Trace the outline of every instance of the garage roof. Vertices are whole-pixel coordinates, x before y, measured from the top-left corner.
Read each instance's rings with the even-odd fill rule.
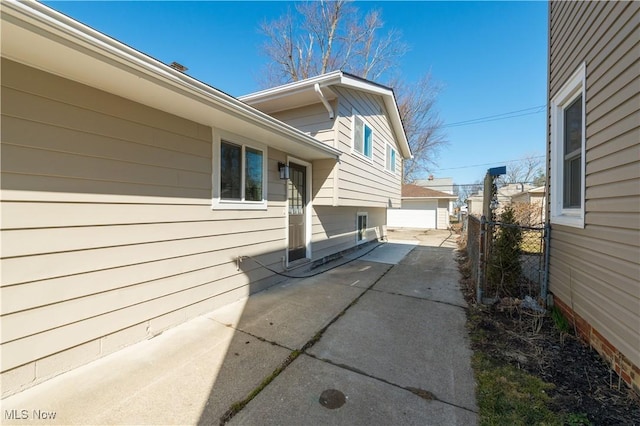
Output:
[[[427,188],[412,184],[406,184],[402,186],[402,199],[415,198],[450,199],[454,200],[459,198],[455,195]]]

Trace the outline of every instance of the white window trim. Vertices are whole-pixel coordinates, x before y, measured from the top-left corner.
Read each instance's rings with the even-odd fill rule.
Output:
[[[213,135],[213,154],[212,200],[212,209],[219,210],[267,210],[268,178],[268,149],[266,145],[262,144],[241,136],[220,130],[214,130]],[[220,199],[220,152],[222,140],[242,147],[242,154],[241,158],[242,164],[241,187],[244,195],[245,177],[245,148],[249,147],[263,152],[263,174],[262,197],[262,201],[230,200]]]
[[[571,77],[551,100],[550,107],[551,131],[550,136],[551,148],[550,193],[550,223],[580,228],[584,228],[585,210],[586,150],[586,64],[582,63]],[[581,206],[577,208],[563,208],[564,181],[564,109],[582,94],[582,127],[581,170]]]
[[[372,164],[373,164],[373,160],[375,139],[375,132],[372,126],[365,120],[363,116],[358,113],[356,109],[352,109],[352,118],[351,141],[351,153],[360,158]],[[363,153],[359,152],[355,147],[355,139],[356,121],[356,117],[362,120],[363,124],[371,129],[372,134],[371,143],[371,157],[369,157]],[[363,152],[364,150],[364,138],[363,140]],[[363,139],[364,137],[364,128],[363,130]]]
[[[396,164],[397,160],[398,153],[397,151],[391,144],[387,143],[385,149],[385,161],[384,165],[385,171],[393,175],[397,175],[397,168]],[[388,158],[388,154],[387,147],[391,149],[391,151],[395,153],[395,159],[396,161],[392,162],[394,170],[387,168]]]
[[[355,236],[357,245],[358,244],[363,244],[368,242],[367,233],[367,231],[369,228],[368,212],[357,212],[356,219],[355,228],[356,226],[356,231]],[[366,221],[365,234],[364,238],[360,240],[359,237],[359,217],[360,217],[362,216],[366,217]]]

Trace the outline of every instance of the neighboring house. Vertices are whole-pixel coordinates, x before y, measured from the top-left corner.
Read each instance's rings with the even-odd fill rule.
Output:
[[[305,133],[39,3],[2,1],[1,191],[2,245],[0,300],[2,321],[1,349],[2,395],[6,396],[112,352],[278,282],[278,277],[251,259],[275,269],[313,262],[383,235],[387,205],[400,205],[402,160],[410,155],[391,89],[337,73],[348,82],[336,88],[335,119],[313,124],[319,129]],[[330,122],[335,139],[323,134]],[[315,107],[296,105],[303,114]]]
[[[437,178],[431,175],[426,179],[420,180],[416,180],[413,184],[449,194],[454,194],[454,187],[453,178],[449,177],[443,178]],[[451,199],[449,203],[448,209],[449,215],[453,215],[454,213],[456,197],[455,199]]]
[[[483,212],[483,195],[484,191],[480,189],[477,193],[473,194],[463,201],[467,204],[467,212],[469,215],[473,215],[478,217],[482,216]]]
[[[549,204],[548,219],[551,225],[549,289],[553,294],[555,303],[575,325],[579,334],[599,352],[624,381],[640,392],[640,48],[640,2],[574,2],[552,1],[549,6],[549,76],[548,93],[549,115],[548,142]]]
[[[445,178],[436,178],[430,175],[428,179],[422,179],[414,181],[413,184],[427,188],[433,189],[442,192],[450,194],[454,193],[453,189],[454,187],[453,178],[449,177]]]
[[[546,214],[545,216],[546,204],[546,190],[545,186],[540,186],[521,193],[516,194],[511,197],[511,202],[516,214],[516,219],[520,224],[530,226],[540,226],[544,225]]]
[[[449,220],[450,213],[449,206],[451,201],[457,199],[457,196],[447,193],[411,184],[406,184],[402,186],[402,208],[388,208],[387,213],[388,227],[401,228],[436,229],[448,229],[450,225]]]
[[[515,183],[511,183],[498,188],[497,195],[498,206],[495,210],[495,214],[500,214],[504,208],[512,203],[512,197],[513,197],[533,189],[532,184]],[[483,197],[484,191],[481,190],[467,198],[466,202],[468,207],[468,213],[480,217],[483,213]]]

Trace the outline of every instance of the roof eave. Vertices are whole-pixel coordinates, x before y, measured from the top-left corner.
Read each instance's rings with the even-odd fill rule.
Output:
[[[314,90],[314,85],[318,84],[322,87],[341,86],[363,91],[382,96],[387,110],[389,114],[397,141],[402,155],[404,159],[412,159],[413,157],[404,129],[398,108],[393,89],[386,87],[338,70],[318,76],[303,80],[293,82],[272,88],[241,96],[238,99],[250,105],[254,105],[294,95],[300,93]]]
[[[172,68],[167,65],[38,2],[22,2],[14,0],[4,0],[2,6],[2,56],[115,94],[212,127],[214,114],[212,108],[223,111],[237,120],[244,120],[253,125],[278,135],[273,137],[283,146],[288,143],[283,139],[288,139],[304,153],[321,158],[339,158],[340,151],[333,148],[215,88]],[[57,56],[51,52],[47,53],[36,43],[26,43],[19,37],[25,35],[48,46],[54,45],[66,54]],[[73,62],[81,57],[102,73],[96,75]],[[140,84],[141,90],[127,90],[123,76]],[[200,115],[194,109],[178,107],[180,106],[199,106]],[[173,102],[179,98],[179,106]],[[163,95],[171,92],[171,97]]]

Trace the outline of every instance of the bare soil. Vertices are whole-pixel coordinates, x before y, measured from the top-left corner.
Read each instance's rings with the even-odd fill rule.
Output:
[[[474,303],[475,289],[469,278],[465,278],[465,258],[461,256],[462,287],[469,305],[468,324],[474,351],[480,351],[495,361],[517,367],[555,386],[548,393],[551,398],[550,409],[566,419],[587,419],[593,425],[640,425],[640,397],[626,386],[595,351],[576,338],[571,326],[564,332],[559,331],[555,321],[548,315],[539,314],[522,308],[508,299],[491,306],[479,306]],[[589,424],[578,420],[566,424]]]

